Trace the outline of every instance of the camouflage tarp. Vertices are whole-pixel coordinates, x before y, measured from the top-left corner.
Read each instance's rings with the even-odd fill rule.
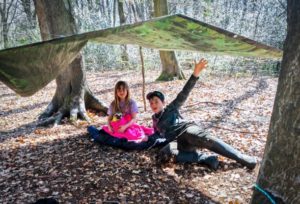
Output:
[[[100,43],[121,44],[135,44],[143,47],[164,50],[181,50],[194,51],[227,55],[278,59],[282,57],[282,51],[227,31],[196,20],[182,15],[173,15],[153,19],[151,20],[123,26],[96,31],[69,36],[23,46],[8,49],[0,51],[0,80],[20,95],[24,96],[28,96],[33,94],[45,86],[59,74],[61,70],[68,66],[88,41]]]

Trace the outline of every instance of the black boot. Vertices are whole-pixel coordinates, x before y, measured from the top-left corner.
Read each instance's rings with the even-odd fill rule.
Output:
[[[203,153],[195,152],[191,152],[179,151],[179,152],[176,156],[175,160],[179,163],[195,163],[204,164],[208,166],[210,168],[214,170],[217,170],[219,164],[218,157],[215,155],[208,155]]]
[[[170,161],[173,157],[175,160],[175,162],[182,163],[195,163],[204,164],[208,166],[215,171],[218,167],[219,163],[217,156],[213,155],[208,155],[194,151],[193,152],[178,150],[177,148],[177,144],[175,143],[169,143],[169,144],[162,148],[159,153],[158,155],[158,159],[159,161],[164,163]]]
[[[169,161],[173,158],[178,154],[177,145],[177,143],[172,142],[166,145],[158,152],[157,157],[157,161],[162,162],[160,163],[165,163]]]
[[[257,163],[257,160],[253,157],[246,155],[237,150],[231,146],[227,144],[221,140],[216,138],[208,137],[209,138],[205,138],[205,145],[204,147],[214,152],[226,157],[234,160],[240,163],[250,169],[254,169]]]

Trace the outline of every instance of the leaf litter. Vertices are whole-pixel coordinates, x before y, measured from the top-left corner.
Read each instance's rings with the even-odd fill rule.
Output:
[[[29,203],[45,197],[53,197],[63,203],[100,203],[106,201],[117,201],[121,203],[230,203],[234,204],[249,203],[258,170],[250,171],[229,159],[219,156],[221,162],[220,167],[217,171],[213,171],[204,166],[196,164],[158,164],[155,159],[157,149],[145,151],[125,151],[105,146],[100,146],[91,142],[86,132],[87,122],[78,120],[72,125],[66,117],[61,125],[53,128],[46,128],[36,127],[38,115],[44,110],[54,94],[56,84],[54,81],[33,96],[24,98],[17,95],[4,85],[0,84],[1,95],[0,112],[0,197],[1,203]],[[183,116],[188,120],[192,120],[207,128],[209,132],[244,152],[262,159],[277,83],[277,78],[267,77],[247,78],[212,77],[204,74],[196,85],[186,102],[181,111]],[[148,106],[146,112],[143,112],[142,85],[141,73],[134,71],[109,71],[102,73],[90,71],[87,75],[87,82],[97,97],[108,104],[113,100],[113,87],[118,80],[124,80],[128,82],[131,88],[132,97],[137,101],[139,108],[138,123],[151,126],[151,113]],[[169,104],[183,86],[186,81],[154,82],[160,72],[156,71],[146,71],[146,92],[153,90],[160,90],[166,94],[166,100]],[[88,114],[92,119],[92,125],[100,126],[106,123],[106,118],[92,110],[88,110]],[[192,72],[185,70],[186,77]]]

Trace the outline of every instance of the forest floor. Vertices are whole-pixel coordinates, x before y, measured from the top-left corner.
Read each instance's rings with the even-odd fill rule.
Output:
[[[79,120],[74,126],[65,120],[63,124],[53,128],[46,128],[36,127],[36,120],[39,114],[44,110],[54,94],[56,86],[54,80],[46,87],[31,97],[20,97],[1,83],[0,88],[0,203],[29,203],[43,197],[53,197],[64,203],[100,203],[104,201],[118,201],[122,203],[231,203],[249,203],[258,170],[250,171],[233,161],[219,156],[221,163],[218,171],[213,171],[204,166],[197,164],[160,164],[156,162],[155,156],[158,149],[153,149],[146,151],[125,151],[93,143],[89,138],[86,131],[87,123]],[[185,118],[203,124],[211,134],[221,138],[228,143],[248,154],[255,156],[261,160],[268,130],[277,84],[277,78],[267,77],[245,77],[241,78],[213,77],[204,75],[196,85],[181,111]],[[130,85],[133,98],[137,101],[139,108],[138,123],[151,126],[151,114],[147,103],[147,112],[143,111],[141,72],[132,71],[110,71],[108,72],[88,72],[87,77],[88,84],[98,98],[108,103],[112,101],[114,84],[119,80],[126,80]],[[185,81],[155,82],[160,71],[146,71],[146,91],[161,90],[167,95],[167,103],[174,99],[179,90],[183,87]],[[94,125],[100,126],[105,124],[106,118],[90,112]],[[185,71],[187,77],[191,71]]]

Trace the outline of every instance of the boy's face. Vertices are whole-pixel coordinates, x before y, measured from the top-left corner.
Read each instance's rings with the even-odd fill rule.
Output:
[[[154,113],[158,113],[163,110],[165,103],[160,100],[160,98],[159,98],[155,96],[149,100],[150,106],[152,110]]]

